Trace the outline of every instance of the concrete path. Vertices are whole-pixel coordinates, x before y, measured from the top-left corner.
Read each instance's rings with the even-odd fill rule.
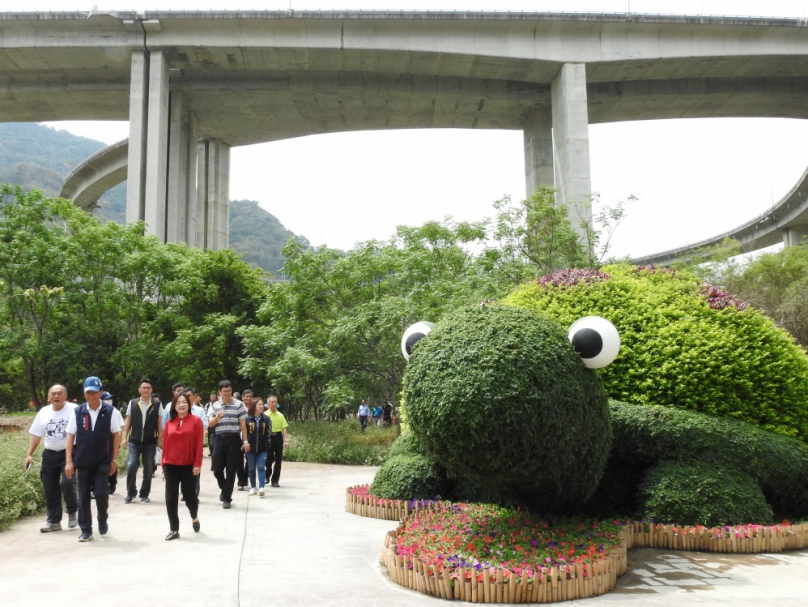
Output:
[[[377,563],[385,532],[396,523],[358,517],[344,512],[344,490],[349,485],[370,482],[376,468],[285,463],[280,489],[271,489],[264,500],[236,491],[232,510],[223,510],[218,503],[218,489],[205,461],[200,511],[201,533],[193,534],[187,512],[181,510],[181,539],[165,543],[168,528],[159,476],[155,481],[151,504],[123,504],[121,492],[111,497],[110,534],[86,544],[78,544],[76,530],[39,534],[44,517],[26,518],[0,534],[0,605],[6,607],[26,606],[151,607],[187,605],[219,607],[286,606],[298,605],[413,607],[441,605],[443,601],[406,590],[390,582]],[[750,606],[769,605],[803,607],[808,603],[808,551],[772,555],[726,556],[638,549],[630,552],[630,569],[613,593],[591,600],[586,604],[679,607],[683,601],[699,605]]]

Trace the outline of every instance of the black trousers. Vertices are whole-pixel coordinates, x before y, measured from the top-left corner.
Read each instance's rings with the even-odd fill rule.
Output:
[[[270,448],[267,467],[267,478],[270,484],[275,484],[279,483],[282,465],[284,446],[283,437],[282,433],[274,434],[270,437]]]
[[[64,472],[66,457],[65,451],[54,451],[45,449],[43,455],[40,476],[45,496],[47,519],[48,523],[60,523],[63,515],[62,502],[63,497],[68,515],[77,512],[78,508],[76,477],[68,479]]]
[[[198,510],[198,500],[196,490],[196,485],[199,475],[193,475],[193,465],[181,466],[167,464],[162,467],[165,475],[165,502],[171,531],[179,531],[179,519],[178,512],[179,492],[181,488],[185,504],[188,509],[192,519],[197,518]]]
[[[225,435],[217,435],[212,464],[214,475],[220,488],[222,500],[226,502],[232,501],[232,495],[238,468],[243,466],[242,440],[239,434],[227,434]]]
[[[105,463],[89,467],[76,469],[79,505],[78,512],[78,520],[80,529],[84,532],[92,533],[92,526],[91,493],[94,493],[99,526],[106,524],[108,519],[109,485],[108,477],[110,470],[110,463]]]

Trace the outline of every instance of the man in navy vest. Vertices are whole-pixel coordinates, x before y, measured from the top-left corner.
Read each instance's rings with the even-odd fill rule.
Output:
[[[86,402],[76,408],[68,423],[67,432],[65,473],[70,479],[76,473],[78,482],[80,542],[86,542],[93,539],[91,500],[91,492],[95,494],[99,532],[103,537],[108,531],[108,513],[109,491],[108,476],[117,472],[117,460],[121,437],[120,423],[113,413],[112,407],[101,402],[101,380],[96,377],[88,377],[84,383],[84,391]]]
[[[140,501],[148,503],[155,463],[156,447],[162,447],[164,410],[162,404],[153,402],[152,397],[153,388],[150,380],[145,378],[140,380],[138,389],[140,397],[129,401],[127,408],[123,431],[123,448],[129,450],[127,461],[127,495],[123,501],[130,504],[138,493],[136,478],[141,456],[143,464],[143,475],[140,491]]]

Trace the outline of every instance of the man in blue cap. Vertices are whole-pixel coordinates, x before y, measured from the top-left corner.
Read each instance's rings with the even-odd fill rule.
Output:
[[[65,474],[70,478],[76,473],[78,482],[80,542],[86,542],[93,539],[91,500],[91,492],[95,494],[99,532],[103,537],[108,531],[109,476],[117,473],[117,459],[120,446],[121,432],[121,425],[111,406],[101,402],[102,385],[99,378],[91,376],[84,381],[84,393],[86,402],[76,408],[68,423],[67,434]]]

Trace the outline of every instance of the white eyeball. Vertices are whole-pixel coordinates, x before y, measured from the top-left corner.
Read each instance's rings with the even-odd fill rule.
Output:
[[[569,339],[575,349],[579,354],[587,368],[596,369],[605,367],[612,363],[619,353],[620,347],[620,337],[616,328],[611,322],[604,318],[596,316],[587,316],[576,321],[570,328],[568,334]]]
[[[418,341],[431,332],[435,327],[434,323],[423,321],[419,321],[408,328],[405,332],[401,341],[401,349],[405,359],[409,360],[410,355],[413,347]]]

